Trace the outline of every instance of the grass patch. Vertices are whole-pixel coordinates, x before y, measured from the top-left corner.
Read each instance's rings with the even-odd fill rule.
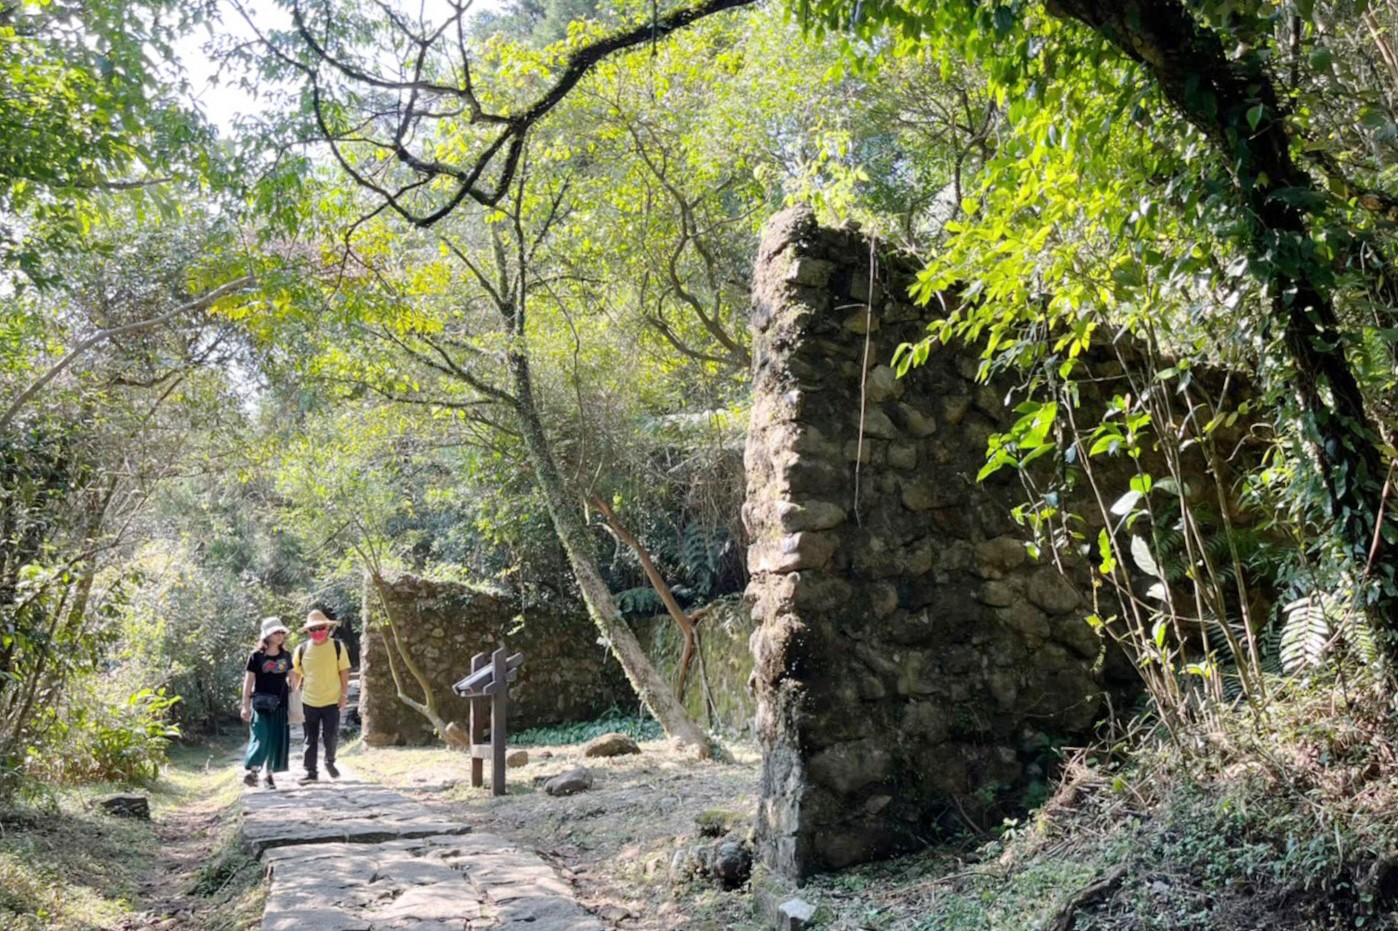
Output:
[[[118,787],[101,785],[62,790],[33,786],[12,808],[0,813],[0,927],[8,931],[90,931],[113,926],[132,916],[189,913],[196,926],[207,931],[243,931],[259,924],[262,904],[261,870],[244,855],[238,842],[236,811],[242,794],[230,744],[203,746],[174,746],[159,779],[144,791],[152,810],[152,822],[112,817],[89,803]]]
[[[151,851],[160,845],[153,827],[147,823],[113,818],[84,808],[67,798],[51,809],[17,809],[7,813],[7,823],[0,837],[0,926],[13,931],[74,931],[109,925],[127,913],[127,903],[135,897]]]

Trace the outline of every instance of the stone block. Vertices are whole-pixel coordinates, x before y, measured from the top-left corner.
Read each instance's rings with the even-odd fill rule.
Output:
[[[813,782],[842,794],[847,794],[886,777],[892,768],[893,762],[892,754],[877,740],[862,740],[835,744],[812,756],[807,763],[809,775]]]
[[[631,736],[618,732],[610,732],[596,737],[590,740],[584,745],[582,753],[584,757],[610,757],[624,755],[637,754],[641,752],[637,742]]]
[[[780,905],[778,911],[780,919],[776,925],[777,931],[807,931],[813,927],[817,909],[800,898],[788,900]]]
[[[937,491],[929,481],[921,481],[916,480],[906,482],[903,486],[900,497],[901,502],[909,511],[920,512],[929,510],[937,505],[938,501]]]
[[[942,421],[951,426],[959,425],[970,411],[972,404],[970,397],[966,396],[949,396],[942,399]]]
[[[777,518],[783,531],[790,533],[812,530],[828,530],[843,524],[847,518],[846,510],[833,502],[810,499],[798,503],[793,501],[780,501],[776,508]]]
[[[868,436],[891,440],[898,439],[901,435],[899,430],[888,415],[879,407],[870,406],[865,412],[863,423],[864,435]]]
[[[1019,595],[1011,585],[1002,581],[987,581],[981,586],[977,596],[981,603],[995,607],[1007,607],[1015,603]]]
[[[797,257],[791,261],[787,268],[785,279],[788,283],[812,287],[822,287],[829,282],[831,274],[835,267],[833,263],[825,260],[806,257]]]
[[[870,370],[866,385],[866,397],[869,402],[876,404],[899,397],[903,393],[905,387],[892,368],[886,365],[876,365]]]
[[[868,333],[877,332],[881,322],[877,315],[870,315],[862,309],[846,316],[841,327],[853,335],[862,336]]]
[[[1005,535],[997,537],[975,544],[976,571],[982,578],[997,579],[1025,564],[1029,558],[1024,543],[1017,537]]]
[[[900,403],[897,408],[898,414],[904,428],[909,435],[915,438],[920,439],[933,435],[937,430],[937,423],[932,416],[907,403]]]
[[[918,463],[918,446],[906,443],[893,443],[888,447],[887,462],[890,467],[902,470],[912,470],[916,468]]]
[[[592,771],[585,767],[574,767],[547,780],[544,784],[544,791],[548,794],[554,796],[565,796],[575,794],[592,788],[594,781]]]
[[[1025,597],[1051,615],[1059,615],[1069,612],[1082,603],[1082,597],[1078,590],[1054,568],[1045,566],[1031,575],[1025,587]]]

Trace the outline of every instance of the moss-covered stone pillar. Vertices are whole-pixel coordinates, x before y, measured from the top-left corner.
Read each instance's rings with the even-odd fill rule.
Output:
[[[748,486],[744,517],[748,532],[758,734],[764,751],[758,831],[764,856],[776,871],[794,878],[924,845],[952,829],[990,825],[1042,773],[1037,758],[1045,739],[1086,733],[1103,711],[1103,684],[1092,668],[1101,644],[1085,622],[1082,590],[1048,566],[1033,564],[1008,513],[1016,499],[1010,473],[977,484],[988,437],[1004,423],[1006,384],[978,384],[975,352],[937,348],[927,363],[900,380],[888,366],[897,346],[925,335],[925,314],[905,297],[916,266],[907,259],[876,255],[857,231],[820,229],[809,210],[797,208],[776,215],[765,232],[756,265],[753,316],[755,371],[753,410],[746,454]]]

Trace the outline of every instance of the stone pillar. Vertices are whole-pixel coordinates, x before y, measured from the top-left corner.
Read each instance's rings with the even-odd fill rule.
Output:
[[[919,847],[969,823],[988,827],[1017,801],[1036,771],[1044,731],[1058,737],[1084,734],[1103,711],[1103,685],[1092,668],[1101,644],[1083,619],[1085,606],[1078,589],[1049,566],[1032,564],[1009,513],[1019,490],[1010,472],[976,483],[988,437],[1004,424],[1006,385],[976,383],[976,353],[937,348],[927,363],[899,380],[888,366],[899,344],[921,340],[927,320],[905,295],[917,265],[906,258],[878,256],[872,282],[870,243],[855,231],[819,229],[809,209],[795,208],[773,217],[761,241],[754,281],[754,398],[746,455],[750,585],[758,734],[764,753],[758,828],[763,857],[779,873],[795,878]]]

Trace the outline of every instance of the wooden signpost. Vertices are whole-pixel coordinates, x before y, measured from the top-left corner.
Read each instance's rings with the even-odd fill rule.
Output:
[[[469,721],[468,736],[471,761],[471,786],[482,787],[484,759],[492,759],[492,794],[498,796],[506,795],[505,783],[507,736],[508,690],[509,681],[525,661],[522,652],[507,657],[505,648],[498,648],[491,654],[479,653],[473,656],[471,663],[472,672],[451,687],[456,694],[469,700]],[[484,743],[487,703],[489,707],[490,743]]]

